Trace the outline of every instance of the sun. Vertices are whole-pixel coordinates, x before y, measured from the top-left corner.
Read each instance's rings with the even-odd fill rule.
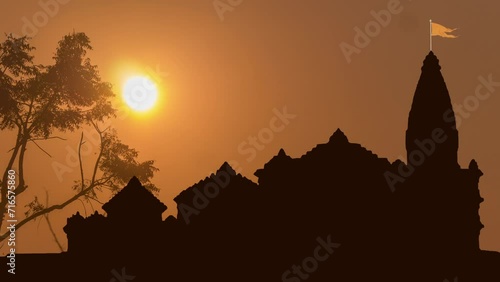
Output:
[[[153,108],[157,101],[158,97],[158,90],[157,86],[149,77],[145,76],[133,76],[128,78],[123,86],[123,98],[125,102],[129,107],[135,111],[140,112],[145,112]]]

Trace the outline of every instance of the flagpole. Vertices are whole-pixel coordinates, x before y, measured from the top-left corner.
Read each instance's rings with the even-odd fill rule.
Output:
[[[432,21],[431,19],[429,20],[430,26],[429,24],[430,30],[430,51],[432,51]]]

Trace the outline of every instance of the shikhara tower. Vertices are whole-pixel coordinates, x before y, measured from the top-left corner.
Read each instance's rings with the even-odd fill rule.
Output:
[[[422,70],[415,92],[408,120],[408,128],[406,132],[407,166],[413,168],[414,172],[404,184],[405,188],[401,198],[401,207],[406,218],[408,234],[413,234],[414,240],[418,241],[415,248],[422,252],[433,250],[443,255],[436,260],[447,260],[453,265],[460,265],[479,251],[479,239],[480,231],[483,227],[479,217],[479,206],[483,200],[480,195],[478,187],[479,178],[482,174],[475,160],[471,160],[468,169],[460,168],[457,158],[459,142],[451,99],[441,72],[439,61],[432,51],[426,57],[423,63]]]
[[[424,61],[420,78],[416,88],[408,120],[408,128],[406,132],[406,138],[407,160],[411,161],[417,164],[422,161],[418,159],[419,151],[422,151],[426,156],[421,166],[432,170],[451,169],[456,169],[459,167],[457,159],[458,145],[458,132],[456,128],[455,118],[450,97],[443,77],[440,71],[439,59],[431,51]]]

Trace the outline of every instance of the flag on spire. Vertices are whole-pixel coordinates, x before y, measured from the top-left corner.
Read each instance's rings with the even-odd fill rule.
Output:
[[[446,38],[457,38],[457,36],[452,34],[447,34],[456,30],[458,28],[448,28],[440,24],[433,22],[431,22],[431,31],[432,36],[440,36]]]
[[[429,19],[430,26],[429,24],[430,31],[429,35],[430,43],[430,49],[432,52],[432,36],[440,36],[446,38],[457,38],[458,36],[452,34],[448,34],[456,30],[458,28],[448,28],[440,24],[435,23],[430,20]]]

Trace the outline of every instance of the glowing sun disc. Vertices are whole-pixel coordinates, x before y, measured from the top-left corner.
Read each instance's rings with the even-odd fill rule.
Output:
[[[127,105],[131,108],[136,111],[143,112],[151,109],[155,104],[157,100],[158,96],[158,91],[156,86],[153,81],[148,78],[144,76],[135,76],[128,79],[125,83],[123,87],[123,97]]]

